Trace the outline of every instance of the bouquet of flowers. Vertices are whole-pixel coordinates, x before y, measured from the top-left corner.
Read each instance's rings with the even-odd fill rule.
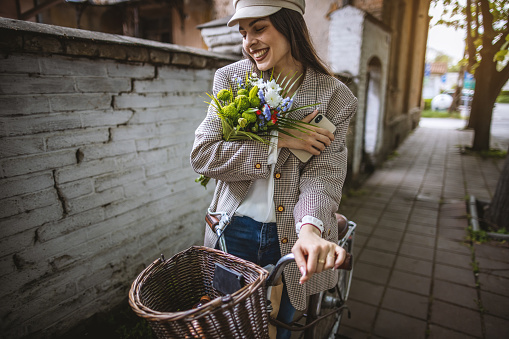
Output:
[[[213,105],[222,123],[224,141],[253,140],[268,144],[270,143],[270,137],[274,131],[296,137],[288,131],[294,129],[305,131],[309,124],[299,120],[291,119],[287,115],[294,111],[318,105],[318,103],[311,105],[295,108],[291,108],[294,99],[287,95],[299,78],[294,76],[282,78],[282,88],[278,83],[279,77],[274,79],[272,74],[269,80],[263,80],[263,75],[259,77],[256,73],[246,74],[245,79],[235,74],[232,80],[236,88],[224,89],[220,90],[216,96],[206,93],[212,100],[209,104]],[[196,181],[206,187],[210,178],[202,175]]]

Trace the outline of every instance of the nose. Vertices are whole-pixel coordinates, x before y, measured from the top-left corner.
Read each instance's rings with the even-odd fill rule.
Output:
[[[254,45],[257,41],[256,37],[252,34],[246,34],[246,36],[244,42],[244,46],[246,50],[249,50],[250,47]]]

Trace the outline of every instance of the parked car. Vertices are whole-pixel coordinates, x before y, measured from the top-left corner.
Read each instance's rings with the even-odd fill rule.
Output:
[[[468,105],[470,105],[473,98],[474,90],[468,89],[462,89],[461,94],[461,98],[460,105],[470,106]],[[443,93],[451,95],[453,97],[455,93],[455,90],[453,89],[451,90],[446,91]]]
[[[432,99],[431,104],[431,109],[435,111],[448,110],[451,105],[453,101],[453,97],[451,95],[447,94],[439,94]]]

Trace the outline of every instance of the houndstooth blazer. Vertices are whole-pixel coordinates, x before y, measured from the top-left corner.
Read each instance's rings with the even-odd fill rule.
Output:
[[[307,69],[302,84],[294,98],[293,107],[301,107],[319,102],[318,109],[336,126],[335,139],[320,155],[312,157],[307,163],[303,163],[286,148],[281,148],[274,172],[275,182],[274,201],[280,246],[282,256],[291,252],[292,247],[297,240],[295,226],[304,216],[309,215],[322,220],[324,224],[323,238],[338,243],[337,224],[334,214],[338,209],[341,198],[342,188],[346,174],[347,154],[345,139],[350,119],[356,111],[358,101],[345,85],[333,77],[319,73],[312,69]],[[227,212],[231,217],[245,197],[255,179],[267,178],[270,174],[270,167],[267,163],[268,159],[268,146],[262,143],[248,140],[236,142],[226,142],[222,140],[222,128],[221,123],[214,109],[210,106],[207,115],[195,132],[195,139],[191,155],[191,165],[197,173],[216,179],[217,183],[210,210]],[[296,309],[303,311],[306,307],[306,296],[330,288],[337,282],[338,276],[337,271],[330,270],[314,275],[309,282],[299,285],[300,272],[294,263],[285,268],[284,274],[291,302]],[[213,92],[215,96],[223,88],[235,88],[231,79],[234,75],[245,76],[246,72],[259,72],[250,60],[243,60],[219,69],[215,74]],[[206,226],[205,246],[213,247],[218,237]],[[300,120],[313,111],[314,107],[292,112],[289,116]]]

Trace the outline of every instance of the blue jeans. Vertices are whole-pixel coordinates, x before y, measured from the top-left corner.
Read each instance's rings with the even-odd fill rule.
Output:
[[[281,257],[276,223],[260,223],[248,217],[242,217],[234,216],[231,222],[227,227],[224,233],[228,253],[257,264],[263,267],[269,264],[276,264]],[[280,307],[277,319],[288,324],[292,322],[295,312],[295,308],[291,305],[285,283],[284,287]],[[278,327],[277,334],[277,339],[288,339],[291,335],[291,331]]]

